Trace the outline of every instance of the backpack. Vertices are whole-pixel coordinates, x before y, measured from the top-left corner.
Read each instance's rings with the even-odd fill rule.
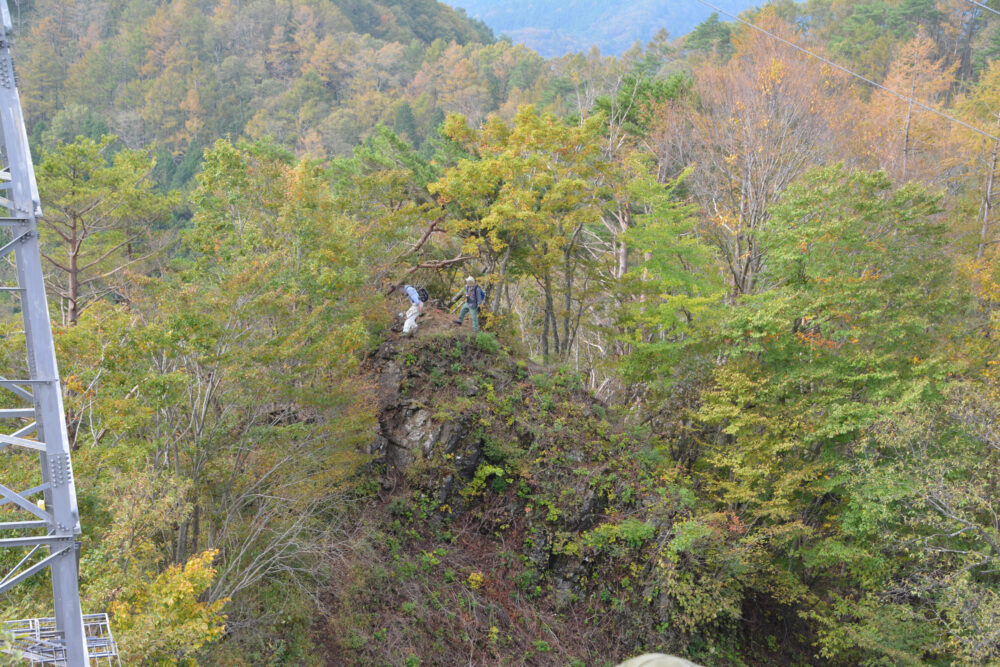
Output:
[[[420,286],[416,288],[419,298],[421,302],[427,302],[429,298],[429,294],[425,287]]]
[[[476,287],[478,293],[477,295],[478,297],[477,302],[481,305],[486,301],[486,295],[483,289],[478,284]]]

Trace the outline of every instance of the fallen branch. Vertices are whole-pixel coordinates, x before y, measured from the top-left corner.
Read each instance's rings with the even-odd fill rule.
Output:
[[[428,269],[437,270],[445,268],[452,265],[475,259],[473,256],[462,255],[455,258],[421,263],[414,266],[407,270],[399,280],[394,284],[390,286],[386,293],[386,297],[390,295],[402,286],[409,275],[421,269]]]
[[[445,216],[441,216],[433,221],[424,232],[421,237],[413,247],[398,257],[397,262],[404,257],[414,254],[420,250],[427,242],[433,233],[439,232],[444,230],[438,229],[438,225],[445,220]]]

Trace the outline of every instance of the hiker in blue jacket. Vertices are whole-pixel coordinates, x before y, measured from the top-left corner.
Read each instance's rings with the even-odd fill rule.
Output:
[[[412,304],[417,308],[419,313],[422,313],[423,307],[423,300],[417,288],[409,284],[404,285],[404,289]]]
[[[477,285],[474,277],[468,276],[465,280],[465,302],[460,310],[459,317],[454,322],[460,326],[463,322],[464,318],[467,313],[471,316],[474,332],[479,332],[479,327],[478,312],[480,307],[485,300],[486,296],[482,288]]]

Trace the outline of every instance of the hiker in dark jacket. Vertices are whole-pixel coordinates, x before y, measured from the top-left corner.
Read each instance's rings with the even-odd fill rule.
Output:
[[[470,315],[473,325],[474,332],[479,332],[478,310],[485,300],[485,294],[481,287],[478,286],[474,277],[468,276],[465,280],[465,302],[460,310],[459,317],[454,322],[460,326],[463,322],[464,318],[467,313]]]

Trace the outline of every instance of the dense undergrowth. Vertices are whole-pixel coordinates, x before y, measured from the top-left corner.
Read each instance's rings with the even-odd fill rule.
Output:
[[[733,574],[742,564],[722,558],[718,547],[743,532],[737,518],[721,513],[707,522],[691,523],[697,495],[683,469],[672,461],[663,442],[640,424],[627,424],[622,413],[601,403],[585,390],[582,378],[564,367],[543,368],[510,355],[490,333],[475,336],[442,334],[403,343],[386,343],[370,360],[370,371],[398,380],[398,395],[382,398],[381,414],[403,411],[396,433],[415,433],[418,445],[410,449],[393,433],[383,447],[367,484],[378,489],[359,521],[372,528],[363,545],[343,566],[327,601],[331,614],[322,631],[332,664],[540,664],[607,665],[648,650],[680,651],[707,664],[740,664],[749,647],[762,658],[809,662],[795,642],[764,635],[745,643],[741,588]],[[771,614],[788,613],[774,601],[759,600],[764,606],[750,612],[759,632]]]
[[[548,61],[429,1],[23,0],[15,46],[43,208],[40,230],[51,299],[82,518],[81,593],[86,610],[109,611],[125,664],[235,665],[609,663],[646,649],[674,651],[708,664],[975,665],[1000,661],[1000,431],[1000,260],[996,213],[996,111],[1000,106],[1000,18],[965,0],[772,1],[745,20],[921,101],[920,107],[823,66],[760,31],[711,18],[685,38],[660,37],[615,59],[590,52]],[[401,342],[385,330],[384,313],[404,310],[406,281],[431,291],[438,323]],[[470,273],[489,293],[482,336],[457,333],[444,310]],[[0,374],[25,377],[17,296],[0,294]],[[19,618],[51,614],[51,588],[41,575],[6,594],[0,613]],[[4,484],[40,489],[35,460],[7,451]],[[25,554],[0,554],[8,570]]]

